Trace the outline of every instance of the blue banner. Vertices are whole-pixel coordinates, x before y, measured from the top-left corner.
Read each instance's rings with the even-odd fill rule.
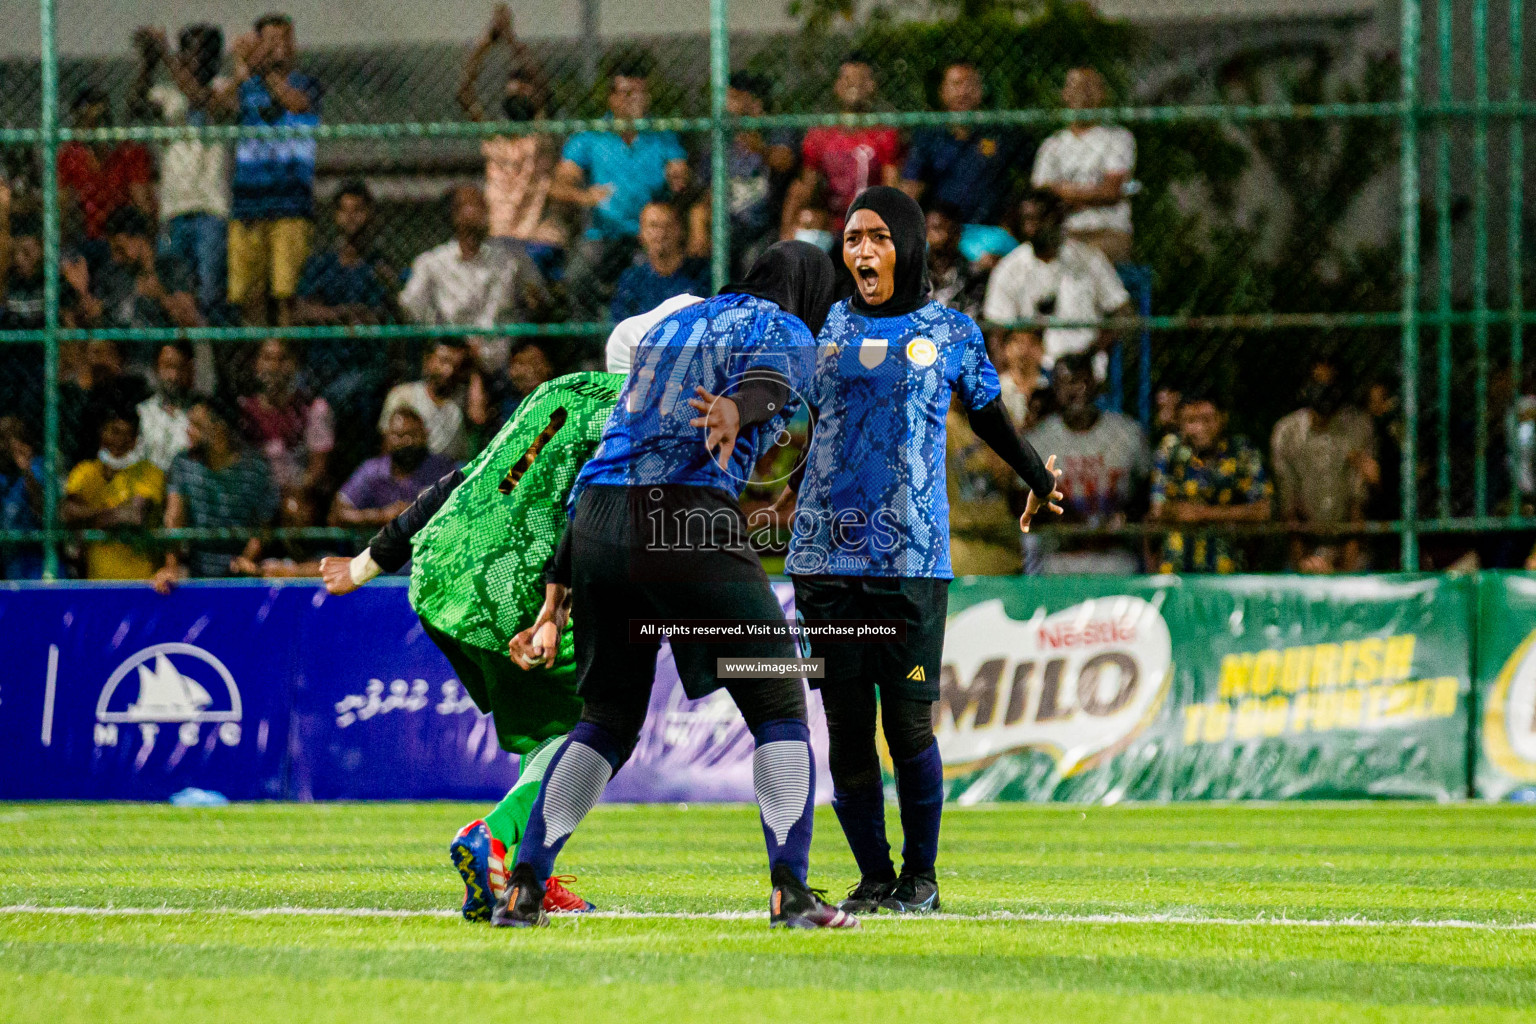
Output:
[[[163,799],[188,785],[217,790],[236,800],[284,797],[290,714],[288,682],[295,674],[298,595],[283,587],[190,585],[165,598],[145,587],[6,587],[0,596],[0,741],[6,752],[0,771],[0,798]]]
[[[517,758],[499,749],[492,720],[480,714],[409,606],[403,581],[381,580],[350,596],[334,598],[312,583],[190,583],[166,598],[141,585],[0,586],[0,703],[0,799],[162,799],[187,786],[215,790],[233,799],[499,799],[517,778]],[[605,800],[642,802],[751,801],[753,740],[724,690],[696,702],[686,698],[664,645],[648,719],[634,755],[609,786]],[[822,799],[830,796],[819,701],[811,703]],[[781,605],[792,615],[793,587],[777,584]]]

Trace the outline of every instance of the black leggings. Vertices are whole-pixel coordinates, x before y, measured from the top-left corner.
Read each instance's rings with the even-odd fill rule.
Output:
[[[836,791],[847,792],[880,782],[881,774],[875,739],[876,700],[875,687],[869,684],[845,683],[821,688],[829,738],[829,764]],[[899,763],[926,751],[935,740],[932,723],[932,707],[934,702],[906,697],[882,689],[880,704],[882,729],[892,758]]]
[[[806,722],[807,714],[803,684],[797,679],[769,679],[729,683],[724,686],[753,732],[764,722],[788,719]],[[637,742],[648,711],[650,690],[633,686],[620,695],[605,693],[587,699],[580,720],[598,726],[610,735],[622,753],[620,765],[627,761]]]

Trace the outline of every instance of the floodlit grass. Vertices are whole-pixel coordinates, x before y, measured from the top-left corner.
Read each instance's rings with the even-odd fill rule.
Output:
[[[1517,926],[1536,922],[1536,812],[1524,808],[1403,804],[954,809],[946,814],[940,877],[945,920],[871,919],[861,932],[787,934],[767,930],[760,830],[751,807],[600,807],[567,846],[560,868],[581,876],[575,888],[606,910],[634,915],[733,912],[747,917],[594,917],[558,919],[548,930],[505,932],[446,916],[463,894],[444,852],[453,830],[482,810],[455,804],[247,805],[209,811],[120,805],[0,805],[0,907],[116,908],[108,912],[0,911],[0,1021],[422,1021],[488,1014],[516,1019],[728,1022],[771,1019],[878,1021],[1266,1022],[1531,1020],[1536,1000],[1536,930]],[[819,813],[812,881],[840,892],[854,875],[834,817]],[[272,908],[407,911],[398,917],[250,912]],[[123,909],[171,908],[170,913],[126,914]]]

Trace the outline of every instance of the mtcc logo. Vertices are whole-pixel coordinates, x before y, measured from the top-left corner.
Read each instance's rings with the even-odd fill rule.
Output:
[[[96,710],[95,746],[116,746],[119,725],[138,725],[146,752],[153,747],[161,725],[176,725],[179,744],[189,748],[200,743],[203,724],[215,725],[219,741],[230,747],[240,743],[242,706],[239,690],[226,666],[207,651],[187,643],[174,642],[152,645],[131,656],[112,673],[102,690]]]

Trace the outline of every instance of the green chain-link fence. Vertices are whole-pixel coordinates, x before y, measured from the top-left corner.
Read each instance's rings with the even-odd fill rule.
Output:
[[[984,318],[1024,426],[1053,412],[1034,361],[1099,348],[1106,406],[1145,432],[1143,445],[1070,436],[1081,477],[1105,474],[1047,546],[1125,554],[1155,571],[1181,487],[1201,480],[1203,500],[1262,485],[1170,442],[1160,458],[1161,516],[1148,516],[1147,485],[1123,486],[1118,466],[1140,474],[1178,420],[1170,394],[1214,398],[1286,497],[1270,515],[1182,523],[1187,544],[1216,533],[1253,568],[1420,565],[1443,565],[1473,549],[1487,562],[1521,562],[1536,528],[1536,398],[1524,368],[1524,47],[1521,0],[1401,4],[1394,12],[1250,21],[1252,4],[1214,0],[1180,23],[1116,23],[1079,4],[971,0],[887,11],[809,0],[782,31],[735,32],[724,0],[691,34],[552,39],[487,7],[457,41],[305,45],[305,9],[257,27],[214,4],[196,25],[130,34],[117,56],[58,55],[57,27],[94,16],[87,0],[41,0],[41,54],[0,59],[0,168],[8,201],[0,378],[6,574],[89,575],[159,566],[173,542],[238,554],[303,564],[371,532],[355,506],[366,490],[341,486],[379,449],[384,408],[418,407],[432,452],[459,458],[484,441],[527,386],[547,373],[600,364],[605,324],[670,290],[717,288],[767,242],[792,235],[829,240],[858,185],[904,181],[939,220],[934,237],[959,239],[932,269],[945,300]],[[173,463],[189,404],[165,342],[190,343],[190,384],[265,470],[276,505],[254,500],[260,481]],[[126,473],[106,443],[113,411],[131,404],[162,475]],[[958,501],[982,507],[995,496],[984,469],[962,475]],[[1064,199],[1066,241],[1046,260],[1054,208],[1031,185]],[[1331,412],[1273,440],[1272,429],[1306,402]],[[163,477],[182,498],[166,530]],[[388,463],[399,492],[409,458]]]

